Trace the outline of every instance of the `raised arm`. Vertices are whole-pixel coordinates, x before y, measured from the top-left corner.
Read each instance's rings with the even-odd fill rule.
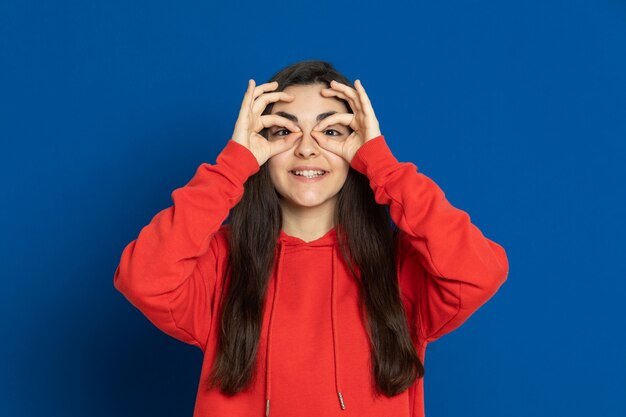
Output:
[[[225,255],[226,243],[220,244],[214,237],[231,210],[243,197],[245,181],[270,158],[293,147],[301,133],[298,126],[285,117],[274,115],[261,115],[268,103],[280,101],[292,101],[294,97],[284,92],[271,92],[279,86],[277,82],[258,85],[250,79],[231,138],[217,158],[215,165],[201,164],[193,177],[185,186],[172,192],[173,205],[159,212],[141,231],[137,239],[126,245],[114,275],[114,286],[154,324],[166,333],[186,343],[194,345],[205,351],[212,315],[211,307],[217,276],[217,265]],[[270,142],[259,133],[262,129],[276,125],[296,131]]]
[[[461,325],[481,306],[494,295],[507,278],[509,268],[507,256],[503,247],[487,238],[470,220],[470,216],[465,212],[452,206],[445,197],[444,193],[433,180],[417,170],[413,163],[398,162],[381,135],[364,143],[351,161],[351,166],[368,177],[378,203],[389,205],[391,217],[399,228],[398,256],[401,264],[399,281],[402,290],[413,303],[416,331],[421,342],[431,342]]]
[[[243,195],[245,180],[260,169],[257,160],[247,148],[233,140],[229,140],[214,164],[202,163],[188,183],[172,192],[173,205],[157,213],[147,226],[143,227],[138,237],[126,246],[114,275],[114,286],[157,327],[172,337],[205,350],[211,318],[211,301],[216,280],[216,263],[222,254],[214,235],[228,215],[230,209],[238,203]]]

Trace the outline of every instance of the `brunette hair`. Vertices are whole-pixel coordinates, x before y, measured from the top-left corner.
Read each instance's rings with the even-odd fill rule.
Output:
[[[334,216],[340,251],[359,287],[361,312],[365,322],[371,346],[372,381],[376,393],[393,396],[402,392],[424,375],[424,367],[416,352],[401,301],[395,266],[395,253],[398,231],[389,214],[389,206],[377,204],[366,176],[351,168],[339,194]],[[229,254],[226,272],[231,274],[225,287],[220,310],[220,327],[216,356],[208,381],[210,387],[219,386],[224,394],[233,395],[245,388],[251,382],[256,370],[256,360],[267,288],[276,252],[276,245],[282,225],[279,197],[272,183],[267,163],[245,181],[243,197],[229,213]],[[277,92],[293,85],[323,84],[329,88],[331,79],[353,87],[352,83],[329,63],[324,61],[308,60],[294,63],[275,74],[268,82],[278,81]],[[270,102],[262,114],[270,114],[274,104]],[[353,113],[348,103],[343,100],[348,112]],[[268,133],[266,128],[259,133],[267,138]],[[360,277],[353,268],[353,263],[358,266]]]

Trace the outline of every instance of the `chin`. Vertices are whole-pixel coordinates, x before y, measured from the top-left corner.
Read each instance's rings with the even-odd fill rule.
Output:
[[[290,205],[300,207],[316,207],[328,202],[333,198],[324,198],[324,197],[304,199],[298,198],[286,198],[281,196],[280,199],[284,202]]]
[[[314,202],[299,204],[300,206],[305,207],[310,207],[308,208],[316,207],[321,205],[326,202],[324,201],[320,201],[318,202]]]
[[[327,201],[328,200],[324,200],[321,199],[317,200],[290,200],[290,204],[297,206],[304,207],[315,207],[321,205]]]

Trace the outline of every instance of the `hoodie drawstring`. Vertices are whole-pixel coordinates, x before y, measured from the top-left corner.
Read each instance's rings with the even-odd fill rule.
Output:
[[[279,278],[282,268],[284,246],[281,242],[277,269],[275,285],[269,322],[266,351],[266,410],[265,415],[269,417],[270,411],[271,387],[271,360],[270,356],[271,350],[271,334],[276,300],[279,288]]]
[[[265,413],[266,417],[270,415],[271,383],[271,336],[275,306],[277,302],[284,252],[284,246],[281,241],[276,276],[274,293],[272,299],[272,303],[268,328],[267,344],[266,349],[266,409]],[[331,248],[332,252],[331,296],[331,320],[333,343],[333,350],[335,382],[335,386],[339,401],[340,408],[345,411],[345,405],[340,386],[338,350],[338,336],[336,328],[335,302],[336,294],[335,284],[336,266],[336,256],[334,243]]]
[[[339,400],[341,409],[344,410],[345,406],[340,386],[339,371],[338,346],[338,337],[336,327],[335,303],[336,295],[335,282],[336,254],[335,247],[333,244],[332,249],[332,261],[331,306],[331,319],[333,339],[333,348],[335,368],[335,385]]]

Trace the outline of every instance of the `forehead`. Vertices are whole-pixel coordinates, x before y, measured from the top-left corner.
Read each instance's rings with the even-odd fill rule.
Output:
[[[342,101],[335,97],[326,97],[321,95],[321,90],[328,87],[322,84],[315,84],[311,85],[293,85],[286,88],[283,91],[295,97],[291,102],[281,101],[274,102],[272,113],[280,111],[286,111],[295,115],[310,116],[314,117],[321,112],[333,110],[339,112],[346,112],[346,106]]]

